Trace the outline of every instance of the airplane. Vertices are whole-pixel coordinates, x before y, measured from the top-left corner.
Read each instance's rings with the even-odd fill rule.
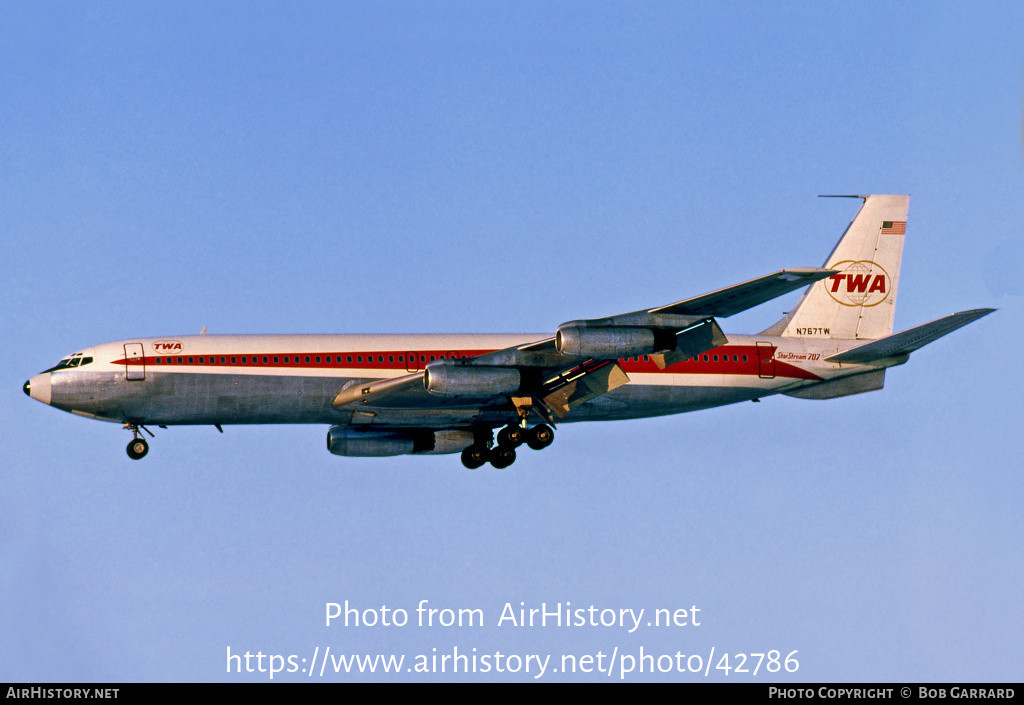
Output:
[[[133,435],[126,454],[137,461],[148,453],[148,426],[213,425],[301,423],[328,423],[327,450],[339,456],[373,457],[460,453],[465,468],[510,467],[521,444],[539,451],[551,444],[559,423],[646,418],[699,410],[781,394],[802,399],[831,399],[882,389],[886,369],[905,363],[912,352],[995,310],[986,308],[959,312],[895,334],[892,329],[909,202],[908,195],[862,195],[860,208],[821,268],[791,268],[669,305],[600,318],[565,321],[553,335],[210,335],[185,335],[122,340],[82,349],[24,383],[23,391],[33,399],[83,417],[123,424]],[[798,304],[775,324],[754,335],[725,335],[717,321],[803,287],[807,288]]]

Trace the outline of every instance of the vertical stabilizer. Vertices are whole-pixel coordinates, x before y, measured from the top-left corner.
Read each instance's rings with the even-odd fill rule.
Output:
[[[823,266],[828,269],[839,270],[837,274],[811,285],[794,309],[764,333],[789,337],[842,339],[847,340],[874,340],[892,334],[898,281],[909,202],[909,195],[862,195],[863,204]]]

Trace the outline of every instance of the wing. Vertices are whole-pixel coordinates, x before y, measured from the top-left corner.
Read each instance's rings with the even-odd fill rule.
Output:
[[[668,306],[650,310],[650,313],[666,313],[688,315],[727,317],[756,306],[836,273],[838,271],[816,268],[792,268],[707,294],[675,303]]]
[[[560,326],[555,342],[560,352],[577,355],[611,353],[621,348],[624,353],[618,358],[649,353],[661,369],[726,343],[727,339],[715,320],[716,317],[727,317],[835,274],[836,270],[817,268],[796,268],[781,271],[707,294],[664,306],[601,319],[571,321]],[[605,350],[596,343],[601,340],[606,341]]]
[[[549,423],[568,414],[572,409],[630,381],[616,361],[633,356],[650,356],[662,369],[728,342],[715,318],[729,316],[832,275],[836,270],[804,268],[783,271],[673,304],[599,319],[574,320],[561,324],[555,336],[465,359],[440,359],[428,364],[424,371],[389,379],[349,381],[333,401],[334,408],[352,413],[351,422],[407,426],[500,425],[535,412]]]

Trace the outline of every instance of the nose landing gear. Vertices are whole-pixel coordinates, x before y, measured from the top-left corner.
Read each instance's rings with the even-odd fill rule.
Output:
[[[142,429],[152,437],[155,436],[149,429],[140,424],[128,423],[123,427],[133,432],[133,438],[126,447],[127,454],[131,459],[136,460],[143,458],[148,453],[149,447],[148,443],[145,438],[138,430]]]

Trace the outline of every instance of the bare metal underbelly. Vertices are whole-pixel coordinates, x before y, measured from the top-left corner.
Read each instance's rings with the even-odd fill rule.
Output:
[[[334,409],[331,403],[349,378],[335,377],[169,373],[148,372],[145,380],[127,381],[121,373],[95,373],[86,378],[79,371],[72,386],[70,377],[54,374],[51,404],[67,411],[114,421],[162,425],[195,424],[349,424],[406,427],[500,425],[517,419],[512,406],[481,409],[479,405],[439,399],[428,407]],[[772,393],[762,388],[648,385],[628,384],[572,410],[562,421],[621,420],[687,412],[742,401]]]

